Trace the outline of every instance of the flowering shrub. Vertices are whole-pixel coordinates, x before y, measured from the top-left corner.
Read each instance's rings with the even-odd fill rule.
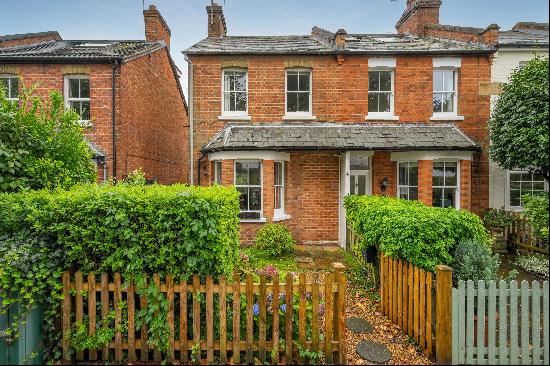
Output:
[[[266,224],[259,229],[256,236],[256,248],[267,256],[270,257],[286,256],[293,253],[295,241],[292,237],[288,229],[284,225],[278,224]]]
[[[255,270],[258,275],[265,275],[267,279],[271,279],[277,276],[278,275],[278,271],[277,268],[272,265],[268,265],[262,269]]]
[[[550,279],[549,266],[549,258],[544,255],[536,253],[536,254],[527,255],[523,255],[518,257],[515,262],[516,265],[524,270],[533,274],[541,277],[545,279]]]

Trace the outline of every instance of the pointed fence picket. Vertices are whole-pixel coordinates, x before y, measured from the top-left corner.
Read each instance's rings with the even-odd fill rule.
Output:
[[[211,276],[202,279],[195,275],[190,283],[184,280],[177,282],[168,274],[163,281],[157,273],[150,279],[169,302],[167,321],[170,331],[169,350],[163,355],[147,342],[147,326],[136,329],[136,317],[139,310],[145,308],[148,300],[146,296],[138,296],[134,282],[123,283],[120,273],[110,276],[104,272],[97,283],[95,273],[89,273],[85,281],[81,272],[63,274],[62,343],[64,363],[110,361],[161,361],[163,357],[169,362],[194,360],[196,364],[255,362],[265,362],[293,364],[298,360],[298,344],[313,352],[324,352],[326,363],[345,364],[345,329],[344,322],[346,281],[342,270],[325,274],[324,282],[319,282],[317,276],[312,280],[306,281],[305,274],[300,274],[298,283],[294,281],[292,274],[288,274],[283,284],[277,278],[268,284],[263,275],[258,283],[254,283],[251,274],[246,275],[245,282],[241,282],[240,274],[234,273],[233,283],[229,283],[222,275],[216,284]],[[114,323],[115,335],[102,349],[88,349],[72,352],[68,335],[74,328],[74,323],[88,319],[88,335],[94,335],[99,320],[104,328]],[[272,295],[271,309],[279,309],[282,305],[286,306],[284,323],[280,324],[280,313],[272,310],[271,332],[267,332],[267,306],[266,297]],[[323,329],[319,317],[320,301],[324,301],[325,312]],[[282,328],[286,330],[285,348],[281,347],[280,332]],[[293,299],[298,299],[297,323],[293,313]],[[245,299],[245,308],[241,310],[241,301],[233,301],[234,298]],[[273,295],[285,293],[285,300]],[[106,321],[114,310],[114,319]],[[121,325],[127,316],[127,328]],[[229,329],[228,314],[233,318]],[[100,314],[96,314],[96,306],[100,306]],[[127,304],[124,313],[120,304]],[[311,322],[307,324],[306,317],[312,317]],[[298,339],[297,343],[292,336],[297,333]],[[242,335],[241,324],[247,332]]]
[[[539,281],[534,281],[530,284],[526,281],[521,282],[519,289],[517,281],[501,281],[497,284],[493,281],[480,281],[476,284],[472,281],[459,281],[458,287],[452,289],[452,350],[452,364],[504,364],[541,365],[550,363],[549,350],[549,283],[544,281],[541,288]]]

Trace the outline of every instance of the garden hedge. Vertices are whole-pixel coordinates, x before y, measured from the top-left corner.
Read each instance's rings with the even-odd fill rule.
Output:
[[[32,191],[21,193],[0,195],[0,237],[13,235],[23,232],[33,237],[38,237],[63,250],[65,266],[83,271],[137,273],[170,273],[176,276],[193,274],[214,275],[230,272],[237,257],[239,244],[238,193],[234,188],[220,187],[190,187],[182,185],[164,186],[158,185],[140,186],[82,185],[68,191]]]
[[[441,264],[452,265],[455,246],[462,240],[471,239],[484,244],[490,245],[490,235],[484,227],[481,219],[476,215],[464,210],[457,210],[453,208],[439,208],[427,206],[418,201],[408,201],[382,196],[359,196],[351,195],[344,198],[347,220],[352,226],[354,231],[363,238],[358,249],[362,250],[371,245],[377,246],[379,250],[387,255],[405,260],[415,265],[430,271],[434,271],[436,265]]]

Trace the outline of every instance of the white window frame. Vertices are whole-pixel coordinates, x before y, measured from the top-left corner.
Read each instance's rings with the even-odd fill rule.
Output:
[[[461,184],[460,180],[461,170],[460,161],[456,160],[433,160],[433,163],[451,163],[456,164],[457,170],[456,169],[457,179],[456,186],[446,186],[444,176],[443,179],[443,186],[433,186],[433,167],[432,170],[432,198],[433,196],[433,188],[451,188],[455,187],[455,204],[454,208],[458,210],[460,209],[460,184]],[[445,173],[445,165],[443,170]],[[432,207],[433,205],[433,197],[432,199]],[[436,207],[441,207],[439,206],[433,206]]]
[[[236,164],[246,162],[256,162],[260,164],[260,200],[261,198],[260,206],[260,210],[246,210],[244,211],[240,210],[239,212],[259,212],[259,219],[240,219],[241,222],[265,222],[266,220],[263,214],[263,204],[264,206],[263,193],[264,186],[263,177],[263,161],[255,159],[254,160],[250,159],[241,159],[237,160],[234,160],[233,165],[234,179],[233,177],[234,186],[239,189],[240,187],[245,188],[258,187],[258,185],[236,185]]]
[[[409,196],[408,189],[412,187],[417,189],[417,199],[415,200],[418,200],[418,192],[419,188],[418,183],[418,161],[416,160],[411,160],[409,161],[398,161],[397,164],[397,185],[396,196],[397,198],[401,198],[400,193],[400,189],[403,188],[407,188],[407,200],[410,200]],[[407,164],[407,170],[411,169],[410,168],[410,163],[416,164],[417,168],[417,185],[415,186],[409,184],[405,185],[404,184],[400,184],[400,176],[399,171],[401,163],[402,164]],[[408,175],[408,170],[407,173]]]
[[[214,184],[222,185],[223,181],[222,180],[222,169],[223,169],[222,165],[222,161],[217,160],[213,162],[214,164]]]
[[[91,84],[89,75],[83,74],[72,74],[64,76],[64,100],[66,109],[70,109],[70,101],[79,102],[86,102],[86,101],[90,103],[90,112],[89,110],[90,120],[78,120],[83,125],[90,125],[92,116],[91,113]],[[89,83],[89,87],[90,97],[88,98],[69,98],[69,79],[88,79]]]
[[[527,170],[506,170],[506,183],[505,202],[505,206],[507,210],[516,211],[520,212],[523,211],[523,206],[513,206],[510,204],[511,200],[511,194],[510,185],[511,181],[510,176],[512,174],[518,174],[531,173]],[[547,191],[549,190],[549,182],[546,180],[544,180],[544,190]],[[520,199],[523,194],[521,194],[521,183],[520,186]],[[532,177],[530,182],[533,182]]]
[[[433,98],[434,94],[452,93],[448,91],[434,90],[432,85],[432,111],[433,117],[458,117],[458,81],[459,67],[437,67],[433,69],[433,75],[439,71],[449,71],[453,72],[454,83],[453,102],[453,112],[437,112],[433,111]],[[432,75],[432,83],[433,83],[435,79]]]
[[[390,112],[369,112],[367,109],[367,114],[366,119],[385,119],[398,120],[398,118],[395,114],[394,106],[395,92],[395,69],[388,67],[372,67],[368,69],[368,73],[373,72],[391,72],[391,79],[390,102]],[[367,84],[367,101],[368,99],[368,95],[371,93],[387,94],[387,91],[371,91]],[[367,83],[370,81],[370,76],[368,77]]]
[[[222,70],[221,91],[221,98],[222,104],[221,113],[222,117],[244,117],[248,116],[249,99],[248,84],[248,70],[245,68],[226,68]],[[225,75],[229,72],[244,72],[246,81],[245,85],[246,103],[246,111],[225,111],[225,90],[224,86],[225,80]],[[243,93],[240,90],[239,93]],[[229,93],[232,91],[228,91]]]
[[[275,172],[275,164],[281,164],[281,168],[280,172],[281,178],[281,184],[276,184],[275,179],[275,173],[274,176],[274,207],[275,203],[276,192],[277,188],[280,188],[280,196],[281,208],[274,208],[274,218],[285,218],[285,178],[285,171],[286,169],[284,161],[274,161],[274,174]]]
[[[313,90],[312,79],[312,69],[306,68],[287,68],[285,71],[285,117],[312,117],[312,94]],[[307,112],[302,111],[292,112],[288,112],[288,92],[289,94],[288,87],[288,72],[305,72],[309,73],[309,111]],[[306,92],[294,91],[289,91],[292,92],[304,93]]]
[[[8,88],[6,96],[6,100],[19,102],[19,76],[15,74],[0,74],[0,79],[7,79],[8,81]],[[17,97],[10,97],[11,85],[11,79],[17,79],[18,81],[18,86]]]

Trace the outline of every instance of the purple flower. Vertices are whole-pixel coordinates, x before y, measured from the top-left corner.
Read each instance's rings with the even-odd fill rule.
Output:
[[[259,306],[259,304],[254,304],[253,307],[253,314],[256,316],[258,316],[260,311]]]
[[[259,275],[264,275],[269,279],[270,279],[278,275],[278,271],[277,268],[271,265],[269,265],[261,269],[257,269],[256,272]]]
[[[306,293],[306,298],[307,300],[311,300],[312,296],[312,294],[313,293],[310,292]]]
[[[286,304],[282,304],[280,307],[280,308],[283,313],[286,313]]]
[[[325,304],[320,304],[319,307],[319,313],[321,316],[324,315],[325,311]]]

